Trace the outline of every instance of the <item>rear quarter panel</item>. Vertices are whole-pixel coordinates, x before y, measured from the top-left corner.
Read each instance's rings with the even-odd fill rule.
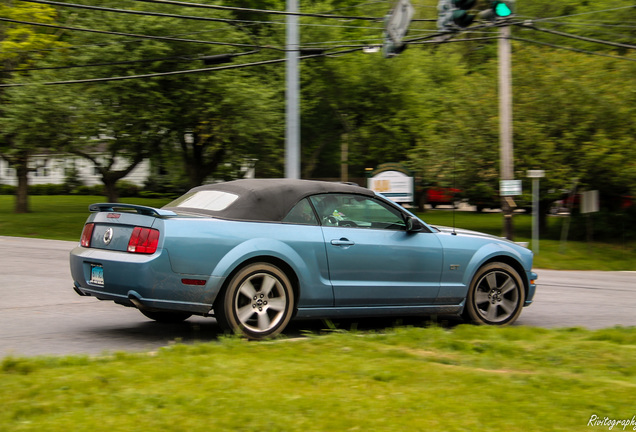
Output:
[[[168,218],[157,221],[164,236],[163,246],[169,253],[172,270],[176,273],[189,274],[209,275],[211,279],[219,281],[219,285],[211,288],[215,290],[217,295],[226,279],[245,262],[273,258],[284,261],[295,273],[302,291],[299,307],[333,306],[333,291],[329,279],[325,247],[321,229],[317,226],[273,223],[234,221],[209,218]]]

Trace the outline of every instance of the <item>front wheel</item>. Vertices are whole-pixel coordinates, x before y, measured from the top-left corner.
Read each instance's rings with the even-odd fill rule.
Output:
[[[285,273],[277,267],[268,263],[254,263],[243,268],[231,279],[221,303],[215,310],[216,318],[222,326],[251,339],[264,339],[276,336],[285,328],[292,316],[294,305],[294,293],[289,279]]]
[[[525,300],[525,290],[519,274],[510,266],[504,263],[494,262],[485,265],[475,274],[468,293],[466,308],[466,313],[469,319],[477,324],[496,325],[505,325],[510,324],[516,320],[520,314]]]

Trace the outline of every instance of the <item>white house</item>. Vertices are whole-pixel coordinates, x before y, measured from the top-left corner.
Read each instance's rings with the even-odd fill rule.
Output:
[[[29,185],[48,184],[64,184],[68,171],[75,167],[78,179],[85,185],[90,186],[102,184],[101,178],[93,163],[89,160],[81,157],[67,154],[32,155],[29,165],[36,170],[29,173]],[[127,176],[123,180],[133,183],[142,187],[150,174],[150,161],[145,159]],[[0,158],[0,184],[17,186],[17,178],[15,170],[5,160]],[[116,158],[114,170],[124,169],[127,165],[125,158]]]

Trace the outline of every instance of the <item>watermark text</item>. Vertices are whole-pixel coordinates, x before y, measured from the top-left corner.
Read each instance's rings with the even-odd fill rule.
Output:
[[[605,417],[601,417],[595,414],[592,414],[587,424],[589,426],[605,427],[610,431],[614,429],[614,427],[620,428],[622,430],[632,430],[636,431],[636,414],[630,419],[613,419],[606,416]]]

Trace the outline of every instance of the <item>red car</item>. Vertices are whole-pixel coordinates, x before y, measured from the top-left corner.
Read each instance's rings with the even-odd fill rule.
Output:
[[[426,198],[426,202],[431,205],[432,208],[434,208],[438,205],[453,205],[457,198],[458,194],[462,192],[461,190],[455,188],[451,188],[435,187],[427,190]]]

